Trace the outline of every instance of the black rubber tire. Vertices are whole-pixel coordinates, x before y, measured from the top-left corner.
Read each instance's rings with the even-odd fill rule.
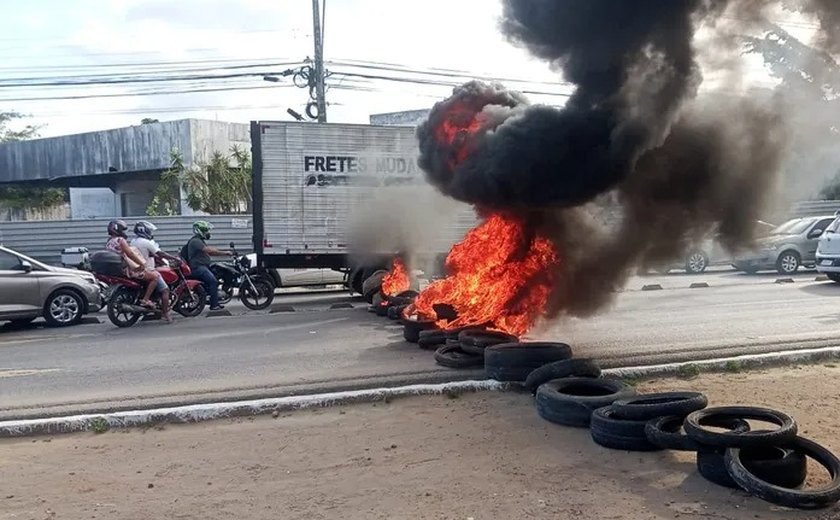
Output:
[[[590,429],[591,437],[595,443],[606,448],[628,451],[657,451],[663,449],[648,440],[645,432],[646,420],[627,420],[616,417],[614,405],[597,409],[591,414]]]
[[[699,451],[705,447],[681,432],[685,417],[669,416],[671,417],[660,417],[649,420],[646,425],[646,435],[649,441],[664,449],[683,451]],[[708,420],[706,424],[729,429],[736,432],[745,432],[750,430],[749,423],[741,419],[723,419],[711,425]]]
[[[252,290],[251,285],[244,281],[239,290],[239,297],[244,306],[251,310],[264,310],[271,306],[273,302],[275,294],[275,286],[269,277],[263,276],[259,276],[251,279],[254,289]]]
[[[804,483],[807,475],[807,460],[805,456],[792,450],[774,447],[763,447],[761,448],[746,448],[742,451],[743,463],[749,471],[763,480],[778,486],[793,488],[800,486]],[[721,486],[734,489],[742,489],[730,475],[725,457],[726,449],[706,449],[698,450],[697,457],[697,464],[698,472],[707,480]]]
[[[423,321],[404,319],[399,320],[403,325],[403,336],[406,341],[412,343],[418,343],[419,337],[421,331],[436,328],[435,322],[430,320],[426,321]]]
[[[518,338],[512,335],[501,332],[476,329],[466,329],[459,333],[458,338],[462,345],[467,345],[484,348],[494,345],[519,341]]]
[[[775,268],[779,274],[787,276],[796,273],[802,265],[802,260],[800,254],[793,250],[786,250],[780,254],[776,262]],[[789,256],[795,263],[794,268],[789,270],[784,267],[785,264],[784,259]]]
[[[464,352],[459,345],[445,345],[436,350],[434,356],[436,363],[442,366],[455,369],[460,369],[477,367],[483,365],[483,357]]]
[[[431,330],[424,330],[419,333],[417,344],[421,349],[430,350],[435,350],[446,343],[446,335],[444,331],[437,329]]]
[[[193,296],[192,300],[188,301],[179,299],[172,308],[184,317],[195,317],[201,314],[204,310],[207,304],[208,298],[207,292],[203,284],[197,284],[192,290]],[[186,299],[186,294],[182,296]]]
[[[782,412],[766,408],[730,406],[711,408],[696,411],[687,416],[683,426],[687,435],[702,445],[721,448],[770,446],[774,445],[779,446],[796,439],[797,426],[793,418]],[[703,425],[707,423],[710,417],[714,420],[721,418],[733,418],[758,420],[770,422],[779,426],[777,430],[760,430],[737,433],[733,432],[717,432],[706,429]]]
[[[389,306],[385,303],[384,302],[379,304],[376,308],[376,315],[380,317],[387,317]]]
[[[563,425],[579,427],[589,427],[592,412],[596,409],[608,406],[616,400],[634,395],[635,390],[621,381],[606,379],[578,378],[565,378],[550,381],[540,386],[537,391],[535,400],[538,414],[548,421]]]
[[[125,303],[136,305],[138,298],[137,292],[120,285],[112,294],[107,306],[107,314],[110,321],[115,325],[121,328],[127,328],[132,326],[138,322],[144,314],[138,312],[124,313],[120,313],[120,306]]]
[[[63,288],[55,291],[49,295],[44,304],[43,311],[43,316],[46,322],[49,327],[58,328],[66,327],[76,325],[80,323],[84,316],[87,303],[86,299],[74,290]],[[67,321],[61,321],[55,318],[51,313],[51,307],[54,302],[66,302],[65,306],[62,313],[62,318],[70,312],[74,312]],[[70,311],[67,306],[75,307],[75,311]]]
[[[419,297],[419,292],[412,290],[406,290],[396,295],[396,297],[410,300],[414,300],[418,295]]]
[[[708,405],[708,399],[704,394],[697,392],[664,392],[636,396],[618,401],[613,405],[615,418],[646,421],[654,418],[666,416],[674,416],[685,417],[695,411],[703,409]]]
[[[725,463],[729,474],[738,485],[748,492],[768,502],[787,507],[801,509],[815,509],[827,507],[840,501],[840,459],[828,450],[817,443],[799,436],[785,446],[801,455],[810,457],[826,468],[833,479],[826,487],[818,489],[799,490],[772,484],[759,476],[755,471],[750,469],[743,457],[744,450],[733,448],[726,450]]]
[[[524,382],[533,370],[552,362],[566,360],[571,357],[571,349],[568,345],[561,343],[538,343],[505,343],[491,346],[484,349],[485,371],[487,377],[499,381]]]
[[[551,380],[570,377],[600,377],[601,373],[600,368],[592,359],[576,358],[554,362],[544,365],[530,372],[526,378],[524,385],[527,390],[534,394],[539,386]]]
[[[388,318],[395,321],[400,319],[402,317],[402,313],[407,306],[402,305],[397,306],[392,306],[388,307],[387,314]]]

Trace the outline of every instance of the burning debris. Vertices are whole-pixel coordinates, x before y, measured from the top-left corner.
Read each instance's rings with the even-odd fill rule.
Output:
[[[748,242],[774,183],[784,149],[785,126],[774,109],[745,100],[697,97],[702,75],[695,53],[695,34],[701,27],[713,32],[720,17],[732,9],[740,14],[746,6],[733,0],[614,1],[590,0],[584,6],[571,0],[503,0],[502,30],[510,40],[558,67],[577,88],[563,108],[530,105],[525,97],[500,87],[473,81],[455,89],[451,97],[437,104],[417,132],[421,164],[429,182],[450,197],[474,205],[485,220],[453,248],[447,260],[447,277],[428,286],[405,313],[447,327],[483,324],[521,336],[541,318],[590,315],[603,307],[634,271],[674,257],[699,238],[714,230],[731,249]],[[605,207],[618,217],[611,226],[598,226],[591,218],[593,210]],[[821,20],[836,20],[826,1],[808,3]],[[773,2],[750,1],[750,24]],[[445,303],[455,312],[445,320],[434,308]]]
[[[403,292],[408,291],[411,287],[411,279],[405,264],[400,257],[395,257],[392,263],[392,267],[388,274],[384,276],[381,286],[382,293],[386,298],[390,297],[394,297]]]

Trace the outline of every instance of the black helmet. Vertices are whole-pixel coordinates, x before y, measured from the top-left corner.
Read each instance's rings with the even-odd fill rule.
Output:
[[[127,233],[128,228],[127,224],[122,220],[112,220],[108,225],[108,232],[109,236],[127,238],[126,231]]]
[[[134,229],[134,233],[137,237],[144,238],[150,240],[154,239],[154,232],[158,229],[155,225],[150,222],[146,221],[140,221],[135,224]]]

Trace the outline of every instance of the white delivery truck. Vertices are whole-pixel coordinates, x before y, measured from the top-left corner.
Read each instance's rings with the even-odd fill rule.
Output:
[[[346,272],[346,285],[361,294],[363,282],[377,270],[386,269],[392,257],[400,251],[383,249],[362,252],[352,246],[348,231],[354,215],[367,210],[376,198],[394,186],[404,192],[413,186],[428,191],[422,172],[417,165],[418,149],[414,129],[410,127],[260,121],[251,123],[253,166],[254,245],[260,266],[267,269],[331,269]],[[477,222],[471,207],[463,206],[442,226],[434,240],[427,241],[419,250],[407,251],[414,258],[432,259],[439,266],[451,247]],[[389,222],[381,221],[383,229]]]

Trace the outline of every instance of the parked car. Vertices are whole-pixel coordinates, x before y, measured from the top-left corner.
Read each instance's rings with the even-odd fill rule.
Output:
[[[793,274],[802,266],[813,267],[816,263],[816,256],[818,241],[828,226],[835,220],[834,216],[825,215],[792,219],[779,226],[758,241],[757,247],[752,251],[738,257],[732,264],[737,269],[752,274],[762,270],[775,269],[778,273],[786,275]]]
[[[43,317],[50,326],[60,327],[78,324],[85,314],[98,311],[102,307],[101,288],[93,274],[83,271],[49,266],[0,245],[0,320],[20,324],[28,323],[39,317]]]
[[[330,269],[308,268],[301,268],[287,269],[281,268],[279,269],[269,269],[268,271],[273,280],[276,287],[298,287],[332,285],[344,285],[346,282],[346,277],[344,272]],[[251,262],[251,265],[257,265],[256,260],[256,254],[252,253],[247,256]]]
[[[816,268],[818,272],[825,275],[834,282],[840,283],[840,215],[831,222],[831,223],[820,238],[818,244],[816,256]]]
[[[704,272],[709,266],[724,265],[731,265],[733,260],[732,255],[725,249],[721,245],[715,236],[704,240],[688,250],[684,257],[665,267],[659,269],[659,272],[666,273],[674,269],[682,269],[691,274],[699,274]],[[760,220],[755,222],[756,229],[762,233],[774,229],[776,226]]]

